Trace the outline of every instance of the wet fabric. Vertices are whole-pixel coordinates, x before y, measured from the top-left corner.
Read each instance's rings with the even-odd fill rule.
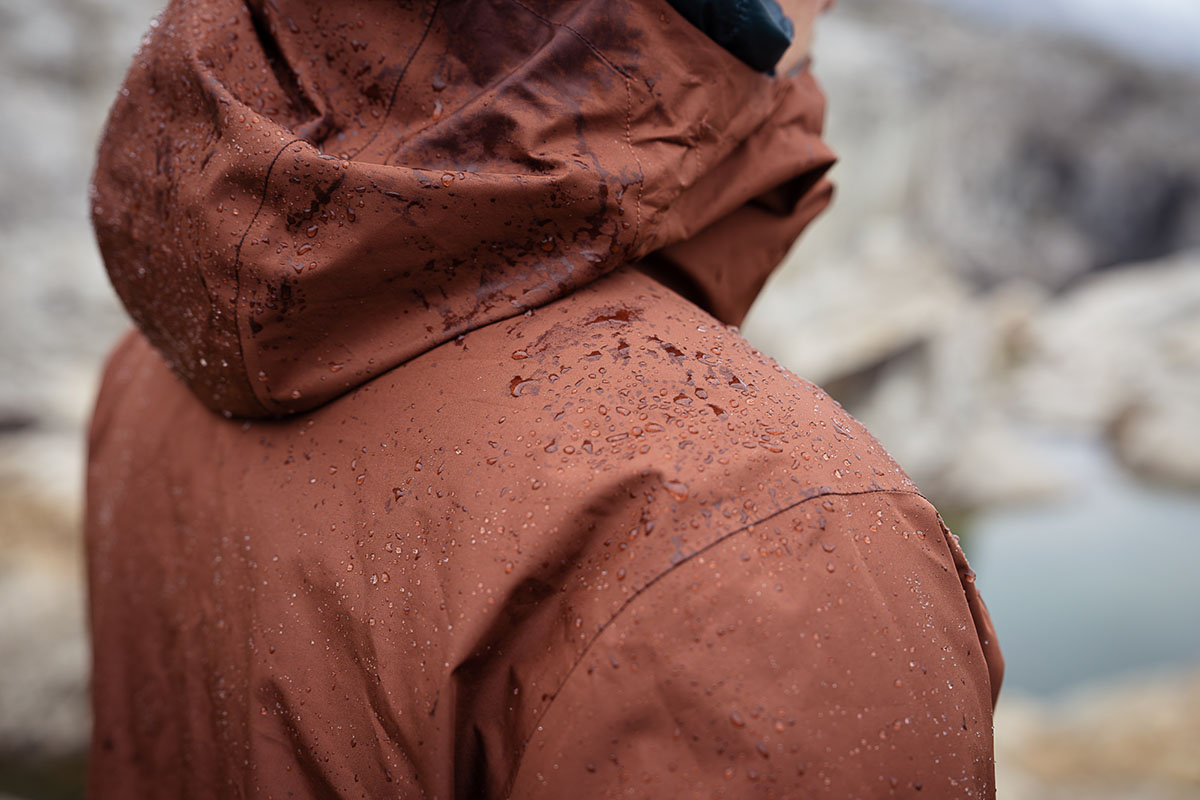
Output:
[[[808,73],[777,80],[741,63],[661,1],[325,3],[297,1],[175,0],[148,33],[111,114],[94,178],[93,219],[110,278],[137,325],[110,358],[90,432],[87,525],[94,710],[92,797],[423,797],[427,798],[993,796],[991,713],[1003,666],[988,617],[955,537],[877,441],[826,394],[755,351],[733,329],[797,235],[829,201],[831,153],[819,138],[824,99]]]
[[[673,8],[717,43],[748,65],[761,72],[772,72],[793,40],[794,26],[775,0],[669,0]]]

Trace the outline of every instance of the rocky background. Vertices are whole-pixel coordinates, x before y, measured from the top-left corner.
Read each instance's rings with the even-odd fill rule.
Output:
[[[1154,68],[1091,45],[960,17],[915,0],[842,0],[819,32],[816,69],[831,96],[829,138],[841,155],[836,208],[799,245],[746,322],[746,335],[793,370],[825,385],[869,424],[971,542],[972,521],[994,509],[1069,501],[1080,474],[1054,451],[1063,436],[1094,443],[1098,457],[1116,459],[1130,483],[1179,487],[1185,497],[1200,498],[1200,135],[1200,72]],[[0,549],[0,798],[79,797],[87,730],[87,665],[79,529],[84,431],[103,356],[127,323],[104,278],[86,222],[86,182],[103,117],[131,54],[158,4],[155,0],[5,0],[0,6],[0,109],[6,158],[0,160]],[[1179,798],[1200,796],[1200,658],[1194,663],[1040,696],[1007,689],[996,718],[1001,798]],[[1200,515],[1188,521],[1200,538]]]
[[[850,0],[822,28],[815,68],[830,96],[829,138],[844,159],[835,172],[840,191],[834,209],[800,245],[746,326],[746,334],[796,372],[826,385],[869,424],[925,489],[950,506],[970,507],[1056,493],[1070,477],[1038,470],[1038,428],[1095,432],[1136,474],[1200,490],[1200,106],[1200,77],[1154,71],[1085,45],[1000,29],[981,30],[920,5],[892,0]]]

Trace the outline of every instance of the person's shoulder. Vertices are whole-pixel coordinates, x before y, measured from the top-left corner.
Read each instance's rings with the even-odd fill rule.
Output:
[[[511,349],[512,393],[528,397],[543,423],[557,431],[551,453],[558,462],[568,447],[586,458],[570,460],[597,475],[612,473],[654,475],[663,495],[703,513],[719,512],[746,523],[820,495],[891,491],[916,492],[916,487],[870,432],[818,386],[795,375],[753,347],[742,336],[679,295],[637,272],[622,271],[527,316],[505,323],[504,346]]]

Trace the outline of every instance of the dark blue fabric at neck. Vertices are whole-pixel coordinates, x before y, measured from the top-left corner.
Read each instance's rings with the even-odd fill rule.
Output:
[[[667,0],[679,13],[716,42],[749,66],[761,72],[772,73],[794,37],[793,23],[784,13],[776,0]]]

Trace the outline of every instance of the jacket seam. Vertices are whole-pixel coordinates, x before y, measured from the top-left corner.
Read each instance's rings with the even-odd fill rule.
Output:
[[[419,38],[402,67],[394,83],[387,106],[379,124],[364,144],[349,154],[349,158],[355,158],[372,145],[378,136],[387,126],[388,121],[393,110],[400,86],[403,82],[409,68],[424,44],[440,8],[440,0],[433,1],[428,18]]]
[[[539,719],[545,719],[557,698],[593,646],[612,624],[637,600],[653,586],[684,564],[757,525],[767,522],[812,500],[835,496],[848,497],[875,494],[889,494],[913,496],[929,502],[919,491],[908,489],[890,489],[875,488],[853,491],[821,491],[798,500],[764,516],[717,537],[712,541],[675,562],[652,578],[632,593],[610,617],[592,635],[553,692],[545,708],[539,715]],[[522,744],[516,760],[516,767],[511,774],[514,780],[519,773],[525,753],[539,726],[535,725]],[[505,798],[512,798],[511,785],[505,789]]]
[[[294,137],[282,145],[274,155],[265,172],[262,190],[258,205],[236,246],[233,266],[235,289],[235,304],[234,323],[242,367],[241,372],[250,390],[251,397],[263,410],[273,414],[279,413],[280,407],[265,388],[261,390],[251,378],[249,362],[243,336],[241,269],[242,250],[247,238],[263,211],[269,194],[271,177],[277,162],[289,147],[297,143],[317,147],[303,137]],[[395,82],[385,111],[379,125],[364,144],[352,153],[350,157],[355,157],[371,145],[386,125],[392,111],[400,85],[413,61],[427,38],[440,4],[440,0],[434,0],[429,17],[420,37],[404,64]]]
[[[241,363],[241,373],[250,389],[251,398],[264,410],[270,412],[276,411],[275,404],[266,396],[261,396],[258,389],[250,377],[250,366],[247,359],[247,350],[243,342],[243,335],[241,272],[241,253],[246,240],[262,212],[266,202],[273,171],[279,159],[288,148],[297,143],[307,144],[306,140],[299,138],[293,138],[282,145],[269,163],[263,178],[263,187],[258,205],[236,246],[233,267],[235,290],[235,307],[234,320]]]
[[[633,110],[633,85],[631,73],[617,64],[599,47],[571,25],[550,19],[539,13],[521,0],[510,0],[547,25],[559,27],[569,32],[585,45],[600,61],[620,76],[624,84],[626,93],[625,144],[638,170],[638,178],[637,182],[638,192],[636,200],[634,229],[627,246],[627,254],[630,245],[638,241],[642,219],[642,199],[644,194],[645,172],[639,155],[633,143],[632,134]]]

